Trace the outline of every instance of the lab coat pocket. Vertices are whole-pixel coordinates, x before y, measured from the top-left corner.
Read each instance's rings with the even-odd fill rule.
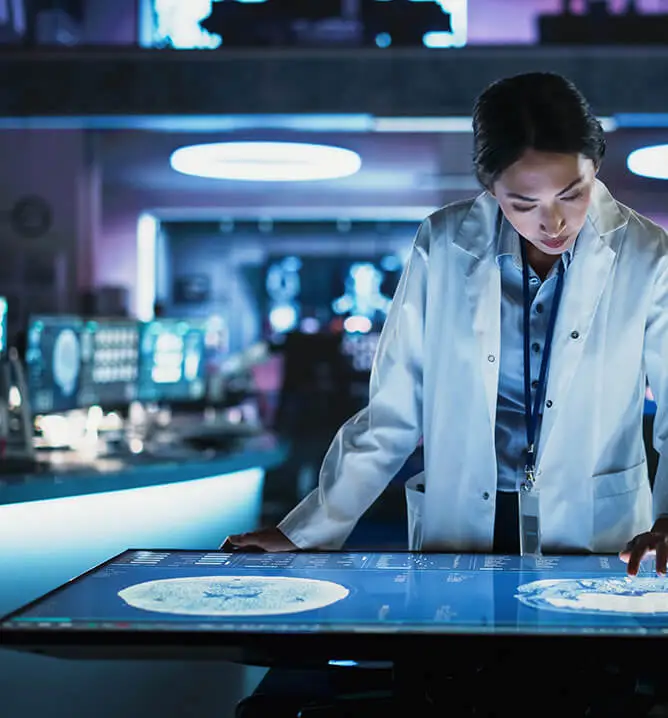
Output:
[[[645,459],[625,470],[594,476],[594,530],[593,551],[603,553],[615,553],[622,549],[629,540],[639,533],[648,530],[651,524],[651,494],[646,465]]]
[[[419,473],[407,480],[405,485],[407,508],[408,538],[408,547],[409,551],[420,551],[422,544],[422,525],[425,494],[425,471]]]
[[[647,479],[647,472],[645,468],[646,462],[644,458],[642,460],[630,467],[623,470],[609,473],[594,475],[594,494],[595,498],[601,498],[610,497],[626,493],[638,488],[644,479]]]

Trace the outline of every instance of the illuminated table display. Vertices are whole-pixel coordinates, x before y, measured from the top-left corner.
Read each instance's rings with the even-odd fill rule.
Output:
[[[219,646],[239,644],[250,633],[261,636],[279,650],[290,651],[305,638],[346,641],[346,646],[370,646],[380,638],[452,636],[530,636],[599,634],[648,636],[668,634],[668,580],[653,573],[653,560],[645,561],[637,578],[626,578],[625,566],[616,556],[573,556],[529,557],[465,554],[363,553],[235,553],[174,550],[128,550],[10,615],[0,623],[2,642],[77,642],[85,632],[88,641],[98,638],[120,645],[135,641],[140,633],[149,646],[152,637],[188,633],[193,646],[215,633]]]
[[[328,581],[280,576],[212,576],[207,577],[177,578],[146,582],[126,588],[117,594],[130,606],[147,611],[177,615],[240,616],[283,615],[319,609],[341,600],[350,593],[346,587]]]
[[[354,699],[357,710],[344,715],[380,715],[381,708],[419,713],[425,705],[441,706],[445,715],[470,715],[454,709],[472,704],[481,715],[535,715],[537,705],[567,705],[558,715],[586,715],[573,710],[575,686],[583,692],[578,702],[601,709],[587,716],[646,715],[634,711],[636,672],[657,696],[668,693],[662,659],[668,627],[668,579],[656,576],[654,560],[643,561],[638,577],[626,578],[626,566],[615,556],[519,556],[358,552],[237,553],[135,548],[122,553],[0,620],[0,647],[70,658],[158,658],[228,660],[273,667],[246,705],[250,715],[267,715],[267,705],[329,705],[345,694],[346,707]],[[532,675],[520,698],[508,688],[529,655],[539,656],[541,670]],[[369,671],[382,664],[382,676]]]

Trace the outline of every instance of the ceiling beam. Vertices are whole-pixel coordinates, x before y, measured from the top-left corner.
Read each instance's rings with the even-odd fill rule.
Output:
[[[668,47],[503,47],[471,47],[458,50],[352,50],[346,49],[179,51],[129,49],[117,50],[0,51],[0,118],[147,115],[200,115],[260,113],[367,113],[378,116],[447,116],[470,115],[473,98],[488,83],[500,77],[528,71],[549,70],[564,74],[578,85],[599,115],[665,112],[668,87]]]

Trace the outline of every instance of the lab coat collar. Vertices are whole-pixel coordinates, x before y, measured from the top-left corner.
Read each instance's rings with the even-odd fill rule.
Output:
[[[588,213],[588,219],[593,225],[599,236],[603,237],[627,225],[628,223],[628,214],[624,214],[621,210],[619,205],[604,184],[599,180],[595,180],[590,207]]]

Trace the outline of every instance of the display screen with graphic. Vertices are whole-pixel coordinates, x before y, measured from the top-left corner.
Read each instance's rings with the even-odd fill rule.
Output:
[[[82,406],[99,405],[103,407],[114,407],[126,405],[137,399],[138,387],[140,323],[129,319],[91,319],[84,322],[81,338],[81,353],[82,359],[79,401]]]
[[[347,333],[365,334],[382,329],[403,268],[400,258],[395,255],[364,257],[274,255],[269,257],[265,269],[265,290],[264,301],[267,325],[271,333],[278,334],[299,330],[306,321],[316,331],[328,331],[330,322],[338,317],[343,322]]]
[[[655,575],[653,558],[644,562],[637,577],[627,578],[624,564],[615,556],[566,556],[532,557],[462,554],[366,553],[289,553],[283,554],[156,550],[130,550],[7,617],[0,626],[9,631],[53,630],[71,632],[82,628],[98,631],[187,631],[275,634],[285,642],[285,634],[323,633],[454,634],[544,634],[663,635],[668,629],[668,579]]]
[[[169,47],[179,49],[216,49],[220,47],[250,46],[333,45],[369,45],[382,49],[394,44],[443,48],[464,46],[467,41],[467,0],[399,0],[395,2],[381,2],[377,0],[359,0],[351,6],[343,0],[325,0],[286,3],[279,0],[202,0],[187,2],[180,0],[141,0],[139,19],[140,44],[145,47]]]
[[[81,374],[83,321],[80,317],[64,316],[33,316],[29,323],[27,334],[26,359],[26,371],[29,397],[33,413],[55,413],[78,409]]]
[[[194,319],[183,320],[165,318],[146,323],[141,327],[140,343],[138,400],[148,402],[185,402],[202,400],[206,390],[206,321]]]

